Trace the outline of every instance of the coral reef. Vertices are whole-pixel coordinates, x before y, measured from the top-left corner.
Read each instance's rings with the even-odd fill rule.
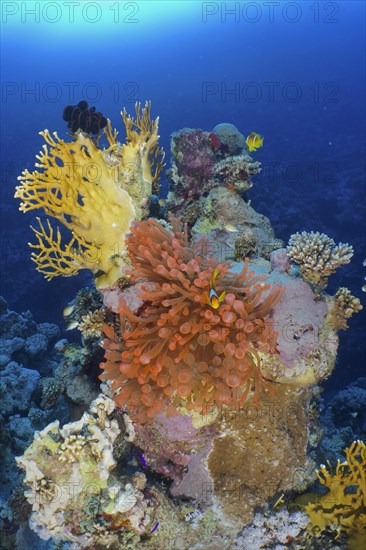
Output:
[[[269,219],[255,211],[247,196],[262,166],[250,157],[245,139],[236,127],[227,123],[216,126],[212,132],[186,128],[171,135],[172,165],[168,171],[169,191],[166,203],[159,196],[159,179],[165,155],[158,145],[158,119],[151,120],[149,103],[136,105],[136,117],[121,112],[126,131],[126,143],[119,143],[108,119],[103,132],[108,145],[101,148],[101,116],[83,102],[64,113],[74,134],[69,144],[47,131],[41,132],[47,143],[38,158],[37,172],[24,171],[16,192],[23,211],[42,209],[71,231],[71,242],[62,245],[63,232],[40,220],[34,259],[45,276],[71,275],[86,267],[94,273],[97,289],[84,288],[64,309],[68,330],[79,329],[82,344],[61,340],[58,327],[45,323],[37,326],[29,313],[20,315],[8,311],[5,301],[0,299],[2,330],[0,366],[3,370],[4,428],[0,435],[6,500],[0,511],[0,527],[13,547],[51,550],[55,548],[130,548],[200,550],[204,548],[344,548],[347,536],[355,549],[365,530],[365,445],[356,440],[347,451],[347,462],[339,463],[333,476],[324,465],[317,474],[321,484],[330,490],[307,505],[307,514],[293,510],[307,499],[301,494],[291,508],[291,502],[317,480],[315,466],[321,458],[338,458],[338,451],[351,440],[365,437],[365,384],[362,380],[334,396],[323,416],[327,431],[323,438],[319,421],[321,385],[334,369],[338,345],[338,331],[348,329],[348,319],[363,306],[344,286],[332,297],[322,293],[332,272],[352,259],[352,246],[335,242],[324,234],[303,232],[292,235],[287,250],[275,235]],[[17,459],[22,473],[15,471],[14,453],[22,455]],[[21,500],[24,479],[26,500]],[[149,213],[162,219],[145,219]]]
[[[158,145],[158,119],[150,121],[150,104],[146,103],[141,112],[141,105],[137,102],[135,120],[124,111],[122,115],[126,128],[126,144],[120,145],[117,141],[117,132],[112,130],[109,121],[105,134],[110,146],[106,149],[99,149],[94,141],[86,134],[81,131],[73,135],[73,141],[67,142],[59,138],[56,132],[51,135],[48,130],[40,132],[46,143],[38,156],[37,170],[31,173],[27,169],[18,178],[22,183],[16,188],[15,197],[21,199],[20,211],[25,212],[42,209],[45,213],[63,224],[71,233],[71,239],[67,244],[62,244],[62,235],[59,228],[55,231],[47,218],[46,225],[38,218],[39,228],[34,230],[38,243],[29,245],[37,251],[31,255],[38,269],[49,280],[58,275],[68,276],[75,275],[81,269],[89,269],[96,277],[96,286],[103,287],[111,285],[119,278],[125,257],[124,240],[133,219],[139,218],[147,211],[151,193],[162,167],[163,154]]]
[[[58,392],[53,400],[50,391],[43,393],[43,388],[47,388],[47,382],[57,367],[61,357],[55,348],[55,344],[60,334],[59,326],[48,323],[36,323],[29,311],[22,314],[9,310],[5,300],[0,297],[1,309],[0,320],[1,378],[0,389],[1,407],[0,453],[2,466],[0,474],[1,494],[5,505],[1,512],[0,535],[2,548],[21,548],[16,542],[19,523],[28,520],[28,510],[24,503],[23,487],[21,488],[21,474],[15,462],[15,455],[24,452],[25,448],[31,443],[35,429],[43,426],[56,418],[60,418],[64,422],[68,421],[70,413],[66,399]]]
[[[105,307],[95,311],[87,314],[83,316],[78,326],[79,330],[85,338],[101,338],[103,326],[107,323],[108,311]]]
[[[366,445],[361,441],[354,441],[344,452],[347,459],[341,463],[339,459],[334,474],[330,473],[325,465],[321,465],[317,475],[321,484],[328,489],[327,493],[321,497],[317,503],[307,505],[306,510],[310,518],[312,531],[316,533],[324,531],[328,527],[339,532],[345,532],[349,539],[349,548],[358,549],[362,548],[366,539]]]
[[[246,306],[252,294],[239,280],[243,273],[253,269],[249,282],[264,286],[257,302],[261,306],[275,287],[286,289],[272,303],[266,325],[276,332],[277,353],[273,348],[257,349],[265,388],[272,391],[262,393],[257,409],[252,400],[231,402],[227,396],[234,395],[234,388],[214,372],[209,384],[213,387],[207,399],[204,386],[197,383],[204,373],[210,374],[217,361],[213,356],[212,367],[201,373],[202,361],[187,363],[184,358],[174,361],[185,349],[188,356],[200,349],[193,330],[185,334],[179,327],[196,320],[194,307],[205,316],[209,310],[207,324],[197,332],[198,339],[208,330],[203,357],[209,368],[210,340],[220,326],[222,336],[230,325],[227,321],[212,327],[209,321],[229,313],[226,298],[234,288],[229,289],[224,301],[215,312],[200,302],[217,264],[212,258],[201,259],[195,245],[187,247],[187,237],[176,226],[174,235],[153,219],[136,224],[128,241],[131,257],[131,286],[124,290],[103,291],[104,298],[121,316],[121,331],[106,326],[106,364],[101,365],[105,372],[101,379],[111,379],[117,403],[132,413],[135,433],[134,443],[142,449],[152,469],[172,479],[171,495],[182,498],[193,498],[203,506],[211,505],[214,500],[224,516],[237,525],[251,520],[254,507],[260,506],[280,491],[302,491],[314,478],[314,462],[309,453],[319,441],[319,432],[311,403],[316,389],[311,387],[328,377],[334,366],[338,342],[336,334],[327,324],[327,304],[324,298],[316,298],[311,286],[300,278],[290,274],[290,263],[284,250],[272,254],[272,264],[263,260],[250,263],[250,268],[243,263],[221,266],[216,290],[218,294],[225,290],[228,278],[245,291],[237,297]],[[230,342],[240,346],[257,345],[245,331],[230,330]],[[214,401],[217,394],[214,384],[226,383],[222,390],[225,399]],[[225,355],[221,359],[220,373],[224,372],[230,363]],[[159,392],[160,374],[170,377]],[[192,389],[187,398],[181,393],[187,386]],[[263,449],[271,449],[267,459],[263,459]],[[167,405],[167,413],[176,415],[171,418],[161,414]],[[235,369],[240,375],[241,362],[237,361]],[[168,357],[169,371],[163,368]],[[189,314],[184,316],[184,308],[189,306]],[[180,381],[181,369],[186,376]]]
[[[2,299],[4,304],[3,311],[0,315],[1,328],[0,331],[0,369],[5,369],[10,362],[18,363],[21,367],[35,369],[42,374],[49,374],[55,368],[55,364],[49,354],[49,353],[60,334],[60,330],[58,326],[50,323],[44,323],[36,324],[30,312],[25,312],[21,314],[9,310],[6,302]]]
[[[183,129],[171,136],[171,150],[174,161],[167,172],[167,176],[169,180],[170,188],[168,195],[167,202],[168,209],[176,215],[179,216],[184,213],[183,218],[192,226],[197,219],[202,207],[202,198],[208,194],[214,184],[212,179],[214,166],[216,162],[216,156],[211,144],[208,133],[198,129]]]
[[[308,456],[310,446],[308,409],[312,394],[310,390],[291,390],[281,386],[276,391],[275,395],[268,394],[257,409],[250,402],[233,411],[223,407],[214,414],[203,417],[193,413],[175,416],[171,418],[161,415],[154,418],[151,425],[135,425],[136,436],[134,443],[140,447],[152,469],[173,480],[170,490],[174,497],[195,499],[204,510],[213,505],[233,528],[251,522],[255,507],[261,506],[281,492],[292,491],[301,491],[314,480],[315,463]],[[268,456],[264,451],[268,449]]]
[[[175,222],[174,235],[153,219],[135,223],[128,240],[129,257],[133,267],[129,273],[133,282],[146,280],[155,284],[154,290],[144,289],[140,297],[150,303],[139,316],[134,315],[128,305],[122,303],[120,309],[122,343],[110,327],[105,328],[107,338],[103,342],[106,353],[106,362],[100,365],[105,370],[100,379],[111,380],[117,404],[121,407],[127,401],[132,409],[139,405],[138,418],[142,422],[166,409],[170,415],[176,413],[176,407],[182,405],[189,410],[205,413],[214,405],[225,404],[232,408],[242,405],[253,390],[255,402],[261,393],[269,390],[269,385],[261,371],[260,353],[276,353],[276,334],[264,320],[281,298],[284,290],[264,283],[263,276],[255,277],[246,264],[239,274],[229,274],[229,265],[215,263],[197,255],[197,250],[189,246],[187,236]],[[211,279],[216,268],[219,274],[217,293],[227,292],[224,301],[216,312],[206,303]],[[131,328],[124,328],[126,318]]]
[[[114,542],[122,543],[124,535],[129,531],[139,536],[150,533],[153,523],[157,502],[154,496],[145,492],[146,478],[143,473],[136,473],[131,477],[117,478],[112,471],[116,465],[113,455],[113,445],[120,432],[118,421],[110,417],[115,408],[114,401],[102,394],[91,405],[90,410],[84,413],[80,420],[60,427],[58,421],[53,422],[36,435],[32,444],[17,461],[20,467],[25,470],[24,482],[28,487],[25,495],[32,508],[30,524],[43,540],[69,541],[75,544],[77,548],[88,548],[99,543],[108,548]]]
[[[335,272],[339,267],[348,263],[353,255],[353,248],[347,243],[340,243],[336,246],[333,239],[322,233],[312,231],[309,233],[304,231],[301,233],[296,233],[290,236],[287,252],[292,261],[300,265],[300,272],[306,280],[315,285],[323,287],[327,286],[329,276]]]
[[[84,317],[98,311],[102,308],[103,304],[102,296],[100,292],[94,288],[86,287],[79,290],[74,298],[66,307],[63,312],[64,317],[68,325],[67,329],[71,330],[78,327]]]
[[[271,224],[266,217],[256,213],[249,203],[245,201],[242,195],[252,187],[252,177],[261,171],[260,163],[253,161],[246,151],[244,138],[234,125],[226,124],[217,125],[211,134],[198,129],[184,129],[172,135],[171,146],[173,160],[172,165],[167,174],[170,184],[166,207],[176,216],[180,216],[197,236],[204,234],[216,245],[213,254],[223,261],[227,259],[244,259],[245,255],[260,255],[268,258],[272,251],[283,246],[283,242],[275,237]]]
[[[93,363],[97,362],[100,354],[95,355],[94,347],[90,349],[76,344],[71,344],[66,340],[62,340],[56,345],[63,356],[54,372],[54,376],[46,382],[51,391],[61,391],[73,404],[81,406],[88,406],[98,393],[98,387],[95,380],[89,374],[93,369]],[[45,390],[43,387],[42,397],[45,399]]]

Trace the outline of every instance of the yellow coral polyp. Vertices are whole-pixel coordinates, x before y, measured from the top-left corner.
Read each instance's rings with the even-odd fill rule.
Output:
[[[348,547],[355,550],[360,549],[359,541],[366,541],[366,447],[363,441],[354,441],[349,448],[345,449],[346,461],[341,463],[339,459],[333,476],[323,464],[317,473],[320,483],[328,489],[328,493],[322,496],[317,503],[307,505],[306,510],[310,518],[311,528],[314,533],[322,532],[328,527],[335,529],[338,533],[345,532],[348,536]]]
[[[22,184],[16,187],[15,197],[21,199],[20,211],[25,212],[42,209],[46,215],[53,217],[70,231],[72,235],[70,242],[63,243],[59,227],[54,231],[48,219],[46,227],[39,218],[39,229],[32,228],[37,238],[37,244],[29,245],[35,250],[31,256],[38,269],[49,280],[58,275],[69,276],[77,274],[80,269],[90,269],[96,277],[96,286],[100,288],[109,286],[116,282],[121,275],[121,267],[126,260],[125,239],[133,219],[140,219],[147,211],[153,186],[156,184],[163,165],[164,154],[158,146],[158,119],[151,121],[150,116],[150,102],[143,109],[137,103],[135,119],[123,112],[122,116],[126,126],[126,143],[121,146],[117,141],[117,131],[113,131],[109,120],[105,133],[109,146],[108,150],[99,149],[96,142],[83,132],[74,133],[73,141],[67,143],[54,132],[52,136],[48,130],[40,132],[46,143],[37,158],[36,170],[32,172],[26,170],[17,178]]]

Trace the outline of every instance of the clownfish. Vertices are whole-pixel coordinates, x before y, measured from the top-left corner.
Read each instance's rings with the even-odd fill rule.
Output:
[[[246,139],[246,143],[250,152],[256,151],[258,148],[262,147],[264,138],[257,133],[256,132],[252,132]]]
[[[225,297],[226,293],[225,291],[220,294],[222,295],[218,296],[218,295],[215,288],[215,282],[218,274],[218,270],[216,269],[213,274],[210,281],[210,293],[205,295],[207,303],[214,309],[218,309],[220,305],[223,301]]]

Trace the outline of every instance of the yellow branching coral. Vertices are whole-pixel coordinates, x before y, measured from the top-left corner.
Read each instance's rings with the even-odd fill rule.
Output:
[[[354,441],[349,448],[345,449],[346,461],[341,463],[339,460],[334,475],[330,474],[325,465],[321,465],[320,469],[317,473],[320,483],[328,488],[328,493],[321,497],[317,503],[307,505],[306,510],[311,520],[311,528],[314,533],[319,533],[328,527],[335,529],[339,533],[344,532],[348,535],[349,547],[355,550],[363,547],[358,542],[366,540],[366,445],[361,441]]]
[[[334,297],[334,304],[328,314],[328,322],[336,331],[341,330],[346,330],[349,326],[346,320],[352,317],[354,313],[360,312],[363,308],[360,302],[360,300],[351,294],[350,290],[344,287],[340,287]]]
[[[21,199],[20,211],[25,212],[40,209],[63,224],[73,234],[69,243],[62,243],[60,229],[54,231],[49,221],[46,228],[38,218],[40,229],[34,229],[38,243],[30,246],[37,251],[31,255],[38,269],[49,280],[58,275],[68,276],[76,274],[80,269],[90,269],[96,276],[96,284],[99,288],[111,285],[119,278],[126,255],[124,242],[132,221],[141,218],[147,211],[152,189],[156,183],[163,165],[164,154],[158,145],[158,119],[151,121],[150,116],[150,102],[141,110],[141,104],[136,104],[136,119],[129,117],[125,110],[122,115],[126,125],[127,141],[121,146],[117,141],[118,132],[112,129],[109,120],[105,133],[109,146],[106,150],[99,149],[96,142],[88,135],[78,131],[71,142],[64,142],[56,133],[50,134],[48,130],[40,132],[46,143],[37,158],[36,169],[32,173],[26,170],[18,178],[22,184],[16,187],[15,197]]]

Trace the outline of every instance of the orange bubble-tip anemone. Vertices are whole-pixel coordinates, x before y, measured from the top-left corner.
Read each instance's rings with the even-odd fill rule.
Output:
[[[109,327],[105,327],[105,362],[100,365],[104,371],[100,378],[111,381],[115,400],[118,406],[126,406],[136,421],[147,422],[164,410],[170,415],[176,414],[178,405],[205,415],[213,406],[240,407],[251,393],[257,402],[261,392],[268,390],[270,385],[261,372],[259,352],[276,353],[276,335],[268,318],[269,313],[280,300],[284,290],[264,282],[264,276],[255,276],[246,262],[240,274],[229,273],[230,263],[219,264],[213,260],[199,256],[197,247],[191,247],[186,234],[178,222],[173,222],[173,234],[153,218],[135,223],[127,242],[132,267],[129,273],[133,282],[149,281],[155,283],[154,289],[144,287],[140,296],[144,301],[144,306],[138,314],[134,314],[124,301],[120,308],[121,337]],[[217,292],[225,296],[218,308],[213,309],[206,301],[215,270],[217,274],[215,284]]]

